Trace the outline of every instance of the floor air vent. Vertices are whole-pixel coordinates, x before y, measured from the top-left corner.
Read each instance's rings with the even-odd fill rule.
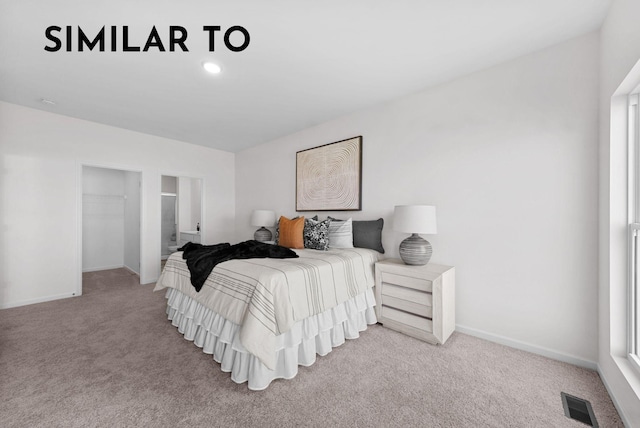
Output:
[[[562,401],[564,409],[565,415],[569,418],[579,421],[589,426],[598,428],[598,424],[595,417],[593,410],[589,401],[561,392]]]

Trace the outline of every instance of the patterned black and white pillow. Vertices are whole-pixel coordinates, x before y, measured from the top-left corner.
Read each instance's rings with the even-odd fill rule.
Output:
[[[304,248],[326,251],[329,246],[329,230],[330,220],[317,221],[317,216],[315,221],[313,218],[306,219],[303,232],[304,244]]]

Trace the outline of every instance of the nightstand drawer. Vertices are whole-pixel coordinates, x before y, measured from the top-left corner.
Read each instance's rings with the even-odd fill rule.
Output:
[[[432,320],[424,318],[405,312],[389,307],[382,305],[382,317],[391,320],[414,327],[415,328],[429,332],[433,332]]]
[[[397,309],[417,315],[423,317],[432,318],[433,310],[431,306],[421,304],[411,301],[404,300],[389,296],[385,296],[383,299],[383,305],[386,306]]]
[[[381,292],[382,296],[388,296],[396,298],[426,306],[432,306],[432,294],[411,289],[386,283],[384,283]]]
[[[432,281],[424,279],[401,275],[389,272],[381,272],[381,279],[383,283],[398,285],[403,287],[407,287],[426,292],[432,292]]]

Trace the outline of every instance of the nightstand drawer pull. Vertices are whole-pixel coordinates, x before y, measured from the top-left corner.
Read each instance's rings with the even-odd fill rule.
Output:
[[[414,315],[409,313],[394,309],[383,305],[382,308],[382,322],[384,325],[384,318],[386,318],[405,324],[409,325],[424,331],[431,332],[433,331],[432,320]]]
[[[383,283],[382,291],[382,295],[389,296],[408,301],[417,303],[421,305],[432,306],[432,294],[398,286],[390,284]]]
[[[407,287],[426,292],[432,292],[432,281],[427,280],[419,278],[410,277],[387,272],[382,272],[381,278],[382,282],[401,286],[403,287]]]

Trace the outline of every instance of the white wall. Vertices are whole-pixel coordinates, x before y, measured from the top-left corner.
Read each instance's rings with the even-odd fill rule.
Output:
[[[170,253],[168,248],[171,243],[179,242],[178,225],[178,214],[177,210],[178,192],[178,177],[167,176],[163,175],[161,178],[161,192],[167,194],[162,196],[161,213],[161,256],[166,259]]]
[[[79,291],[81,264],[79,218],[81,171],[82,164],[142,172],[141,282],[154,282],[160,271],[160,205],[161,175],[192,176],[203,178],[204,208],[204,239],[206,243],[229,241],[233,238],[235,207],[234,154],[76,119],[6,103],[0,101],[0,156],[1,162],[0,198],[2,209],[0,233],[0,308],[71,296]]]
[[[83,194],[108,195],[124,196],[125,178],[125,172],[121,170],[115,169],[86,166],[83,169],[82,174]]]
[[[591,34],[375,108],[350,115],[236,154],[236,221],[237,239],[249,239],[254,229],[249,220],[252,209],[272,209],[280,214],[295,215],[295,152],[359,135],[363,136],[363,211],[346,214],[361,219],[385,218],[383,241],[388,256],[397,257],[397,246],[407,235],[392,232],[392,208],[398,204],[432,204],[437,206],[438,235],[428,237],[434,248],[433,261],[456,266],[456,313],[459,330],[594,368],[597,357],[597,138],[598,34]]]
[[[123,267],[124,263],[125,219],[125,172],[120,170],[85,166],[82,170],[82,267],[83,272]]]
[[[124,171],[124,178],[125,213],[124,232],[124,266],[136,273],[140,274],[140,233],[141,223],[140,218],[141,176],[139,172]]]
[[[640,14],[640,3],[636,0],[614,0],[601,30],[600,87],[600,123],[599,238],[600,242],[599,267],[599,372],[618,408],[628,426],[640,426],[640,375],[631,369],[625,358],[627,282],[626,266],[627,188],[626,102],[624,95],[634,88],[620,87],[620,97],[612,98],[627,75],[640,59],[640,26],[637,21]],[[636,73],[636,79],[640,77],[640,73]]]
[[[195,231],[195,224],[191,224],[192,218],[192,179],[184,177],[179,177],[177,181],[178,189],[177,195],[178,205],[178,232]]]
[[[201,225],[201,207],[202,209],[201,199],[202,185],[201,181],[196,179],[191,181],[191,224],[194,231],[199,223]]]
[[[177,177],[166,176],[162,176],[161,178],[162,182],[161,187],[161,191],[163,192],[176,194],[177,192]]]

